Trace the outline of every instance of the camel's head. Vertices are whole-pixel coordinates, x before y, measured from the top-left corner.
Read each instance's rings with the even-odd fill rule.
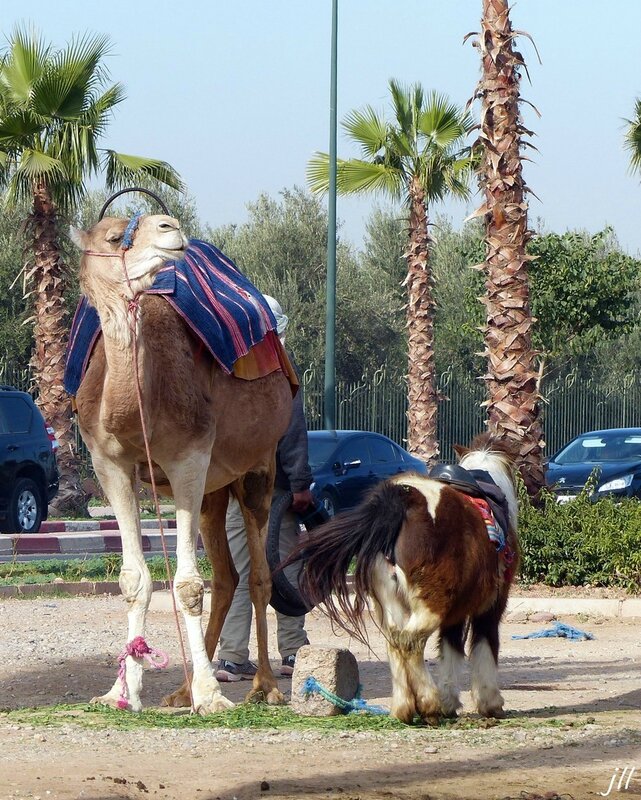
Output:
[[[81,264],[80,281],[82,289],[91,299],[98,282],[104,289],[107,284],[122,294],[129,295],[128,280],[136,292],[146,289],[151,285],[158,270],[166,261],[182,258],[188,243],[177,220],[165,215],[148,215],[138,218],[134,232],[130,220],[106,217],[101,220],[89,232],[73,228],[69,231],[71,238],[84,254]],[[123,250],[123,238],[126,234],[132,245]]]

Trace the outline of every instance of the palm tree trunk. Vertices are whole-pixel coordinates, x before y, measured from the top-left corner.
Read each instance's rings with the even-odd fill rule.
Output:
[[[61,254],[57,242],[57,221],[56,210],[46,186],[41,183],[34,186],[33,199],[33,211],[29,220],[34,262],[31,278],[35,296],[34,351],[31,361],[38,389],[38,404],[48,424],[53,427],[60,446],[57,456],[60,474],[60,489],[52,504],[58,512],[87,515],[87,497],[82,487],[72,421],[73,415],[70,399],[63,387],[67,330],[67,314],[64,297],[65,277]]]
[[[486,247],[486,296],[487,326],[485,332],[485,353],[488,359],[488,373],[485,377],[488,389],[488,428],[517,442],[521,452],[521,471],[530,494],[536,494],[543,483],[542,453],[543,441],[536,351],[532,347],[531,331],[533,322],[530,308],[526,244],[531,234],[528,230],[526,188],[522,175],[521,136],[526,132],[522,126],[519,111],[519,69],[523,64],[521,56],[513,50],[508,0],[483,0],[483,14],[479,44],[482,56],[482,78],[477,91],[483,102],[481,130],[483,149],[482,181],[485,195]]]
[[[427,462],[433,461],[438,457],[437,420],[437,398],[435,376],[434,343],[434,317],[435,309],[433,277],[429,265],[429,237],[425,195],[418,179],[414,179],[410,186],[409,248],[405,255],[407,263],[407,276],[405,282],[407,288],[408,370],[408,451]]]

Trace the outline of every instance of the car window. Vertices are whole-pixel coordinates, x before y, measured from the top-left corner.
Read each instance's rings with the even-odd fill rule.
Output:
[[[341,463],[352,462],[360,459],[362,464],[366,464],[370,463],[370,458],[366,440],[363,436],[349,441],[343,445],[338,454],[338,459]]]
[[[560,453],[555,460],[558,464],[565,465],[583,463],[597,463],[632,460],[641,457],[641,437],[634,435],[623,436],[619,433],[608,435],[590,435],[579,438]]]
[[[331,460],[332,462],[337,459],[331,459],[332,454],[336,450],[337,444],[335,439],[322,439],[314,437],[308,437],[308,459],[310,467],[313,473],[326,463]]]
[[[371,459],[373,464],[380,464],[393,463],[399,460],[394,447],[392,443],[379,439],[374,438],[369,440],[368,442]]]
[[[32,410],[29,404],[19,397],[2,397],[0,400],[0,433],[24,433],[30,430]]]

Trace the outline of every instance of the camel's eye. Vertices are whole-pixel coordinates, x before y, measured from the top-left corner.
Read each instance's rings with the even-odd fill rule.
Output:
[[[170,225],[172,224],[166,222],[162,222],[158,226],[160,230],[164,231],[169,230],[174,230],[176,226]]]
[[[106,233],[105,239],[107,242],[114,243],[121,241],[123,235],[123,231],[116,229],[111,229]]]

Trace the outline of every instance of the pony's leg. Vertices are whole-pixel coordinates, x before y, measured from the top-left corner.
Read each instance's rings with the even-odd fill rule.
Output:
[[[200,517],[200,532],[204,547],[211,564],[213,572],[211,606],[211,610],[205,635],[205,646],[209,661],[213,658],[225,617],[231,604],[238,577],[231,558],[225,532],[225,519],[228,502],[228,488],[204,495]],[[191,706],[190,686],[185,682],[178,690],[162,699],[162,705],[177,707],[187,707]]]
[[[499,718],[504,716],[503,707],[504,701],[498,687],[499,620],[500,616],[495,607],[484,614],[472,619],[472,643],[470,656],[471,672],[472,696],[478,711],[482,716]]]
[[[182,611],[192,658],[193,676],[191,689],[194,709],[197,713],[204,714],[214,713],[231,707],[235,705],[223,696],[206,649],[201,621],[203,606],[204,583],[198,569],[196,553],[199,513],[202,505],[205,479],[210,459],[210,451],[194,453],[186,459],[163,466],[171,484],[176,506],[177,544],[177,566],[174,582],[174,593],[178,607]]]
[[[234,485],[245,523],[250,560],[249,588],[254,610],[258,652],[258,669],[253,681],[252,688],[247,696],[247,700],[262,700],[274,705],[285,703],[285,697],[280,691],[269,661],[267,620],[266,611],[271,595],[271,578],[265,550],[268,520],[271,502],[274,474],[273,469],[248,473]]]
[[[127,642],[131,642],[136,636],[145,636],[145,622],[152,591],[152,581],[142,550],[139,510],[135,489],[135,472],[132,464],[121,464],[93,453],[94,470],[114,511],[120,530],[123,560],[119,580],[121,592],[128,605],[128,631]],[[141,698],[143,661],[127,655],[125,665],[127,709],[137,711],[142,709]],[[91,702],[116,707],[124,689],[119,677],[109,692],[102,696],[93,698]]]
[[[416,715],[422,718],[432,718],[439,715],[441,705],[438,690],[425,664],[424,651],[429,636],[439,627],[440,618],[434,614],[410,591],[403,572],[380,555],[376,560],[372,574],[374,589],[374,604],[379,623],[386,639],[393,686],[391,714],[407,724],[411,723]]]
[[[457,710],[461,707],[460,696],[460,678],[464,656],[464,624],[441,628],[439,645],[440,669],[438,685],[441,702],[441,710],[443,715],[447,717],[455,717]]]
[[[437,688],[425,664],[424,653],[428,635],[424,634],[409,634],[405,631],[389,631],[388,636],[388,654],[392,676],[393,690],[391,708],[391,715],[410,725],[415,716],[425,719],[438,717],[440,710],[440,700]]]

